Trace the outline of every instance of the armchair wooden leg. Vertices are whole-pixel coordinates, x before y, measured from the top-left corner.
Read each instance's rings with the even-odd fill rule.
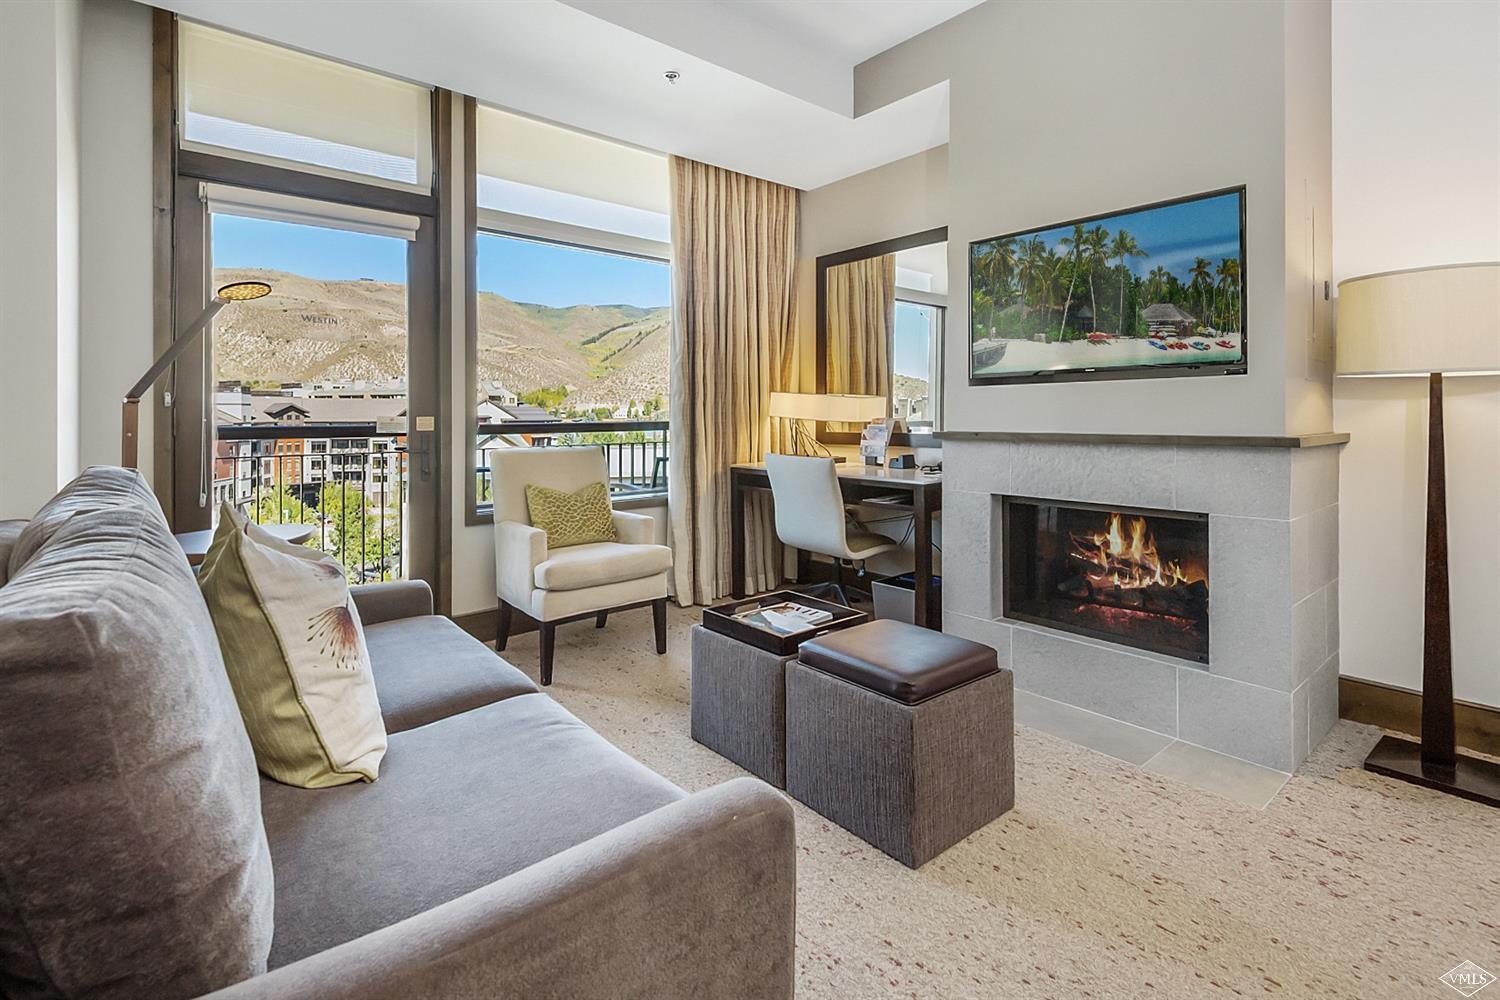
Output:
[[[496,648],[497,652],[506,650],[512,621],[512,609],[508,602],[501,600],[498,607],[497,618]]]
[[[667,652],[666,620],[667,602],[666,597],[652,601],[652,611],[657,655],[661,655]]]
[[[608,617],[608,612],[600,612],[597,613],[595,622],[596,628],[601,629],[606,626]]]
[[[540,682],[542,686],[549,686],[552,682],[554,647],[556,624],[543,622],[540,626]]]

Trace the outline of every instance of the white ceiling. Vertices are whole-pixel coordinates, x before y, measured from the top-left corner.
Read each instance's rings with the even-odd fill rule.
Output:
[[[299,0],[153,0],[153,4],[205,22],[409,79],[466,93],[489,103],[659,151],[675,153],[808,190],[948,141],[948,93],[946,81],[857,119],[851,116],[854,65],[975,5],[979,0],[516,0],[502,3],[485,0],[348,0],[313,4]],[[668,68],[682,73],[676,85],[662,78]]]

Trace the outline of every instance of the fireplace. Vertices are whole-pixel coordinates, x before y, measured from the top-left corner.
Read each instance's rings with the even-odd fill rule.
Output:
[[[1202,514],[1009,496],[1002,499],[1003,535],[1003,614],[1008,617],[1203,663],[1209,660],[1209,520]]]

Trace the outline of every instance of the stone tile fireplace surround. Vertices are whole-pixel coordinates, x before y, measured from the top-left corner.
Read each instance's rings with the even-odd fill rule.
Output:
[[[944,434],[944,630],[993,646],[1021,689],[1277,770],[1292,771],[1328,732],[1338,717],[1338,460],[1343,435],[1255,438],[948,432]],[[1002,499],[1010,496],[1207,514],[1209,526],[1209,655],[1205,664],[1004,617]]]

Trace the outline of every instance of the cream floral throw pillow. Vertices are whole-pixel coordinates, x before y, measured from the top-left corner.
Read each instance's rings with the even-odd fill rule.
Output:
[[[607,484],[601,482],[589,484],[572,493],[536,485],[526,485],[525,492],[532,525],[545,531],[549,548],[556,548],[593,542],[617,541]]]
[[[216,629],[227,670],[261,771],[285,784],[314,788],[376,779],[387,741],[362,628],[341,565],[325,553],[277,540],[225,503],[219,525],[198,577]]]

